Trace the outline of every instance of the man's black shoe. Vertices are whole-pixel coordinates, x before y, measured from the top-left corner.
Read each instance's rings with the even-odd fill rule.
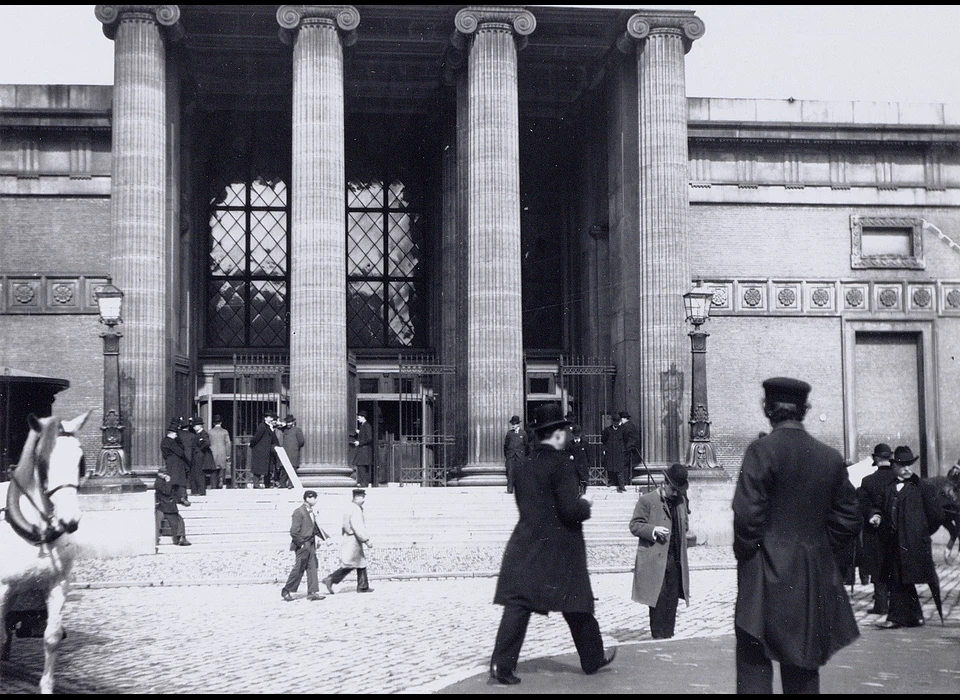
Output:
[[[617,655],[618,647],[614,647],[606,653],[603,661],[597,668],[592,671],[587,672],[587,675],[591,675],[596,672],[613,662]]]
[[[490,669],[490,677],[500,683],[506,685],[515,685],[520,683],[521,679],[515,675],[512,670],[508,671],[504,671],[496,666],[495,664],[491,664]]]
[[[284,601],[291,602],[294,600],[290,593],[283,589],[281,594]]]
[[[312,593],[307,595],[307,601],[317,601],[325,599],[326,596],[322,595],[318,593]]]

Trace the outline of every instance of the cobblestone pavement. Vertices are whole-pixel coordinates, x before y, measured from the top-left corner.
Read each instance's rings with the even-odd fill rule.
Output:
[[[489,657],[501,609],[491,603],[496,579],[486,578],[376,582],[375,593],[358,596],[352,576],[337,588],[337,594],[317,602],[305,601],[305,583],[293,603],[283,602],[277,585],[170,586],[85,589],[72,592],[65,609],[68,637],[63,644],[56,677],[59,692],[170,692],[348,693],[431,692],[481,672]],[[693,606],[679,611],[677,639],[707,639],[731,633],[735,583],[734,570],[699,570],[692,573]],[[599,623],[608,642],[633,643],[649,639],[647,609],[629,601],[629,573],[593,575]],[[561,615],[533,620],[522,655],[525,661],[572,652],[572,643]],[[0,683],[2,693],[33,692],[43,660],[40,639],[15,639],[11,661],[4,667],[18,675]],[[960,614],[960,566],[941,570],[945,612],[954,626]],[[865,619],[870,586],[857,586],[854,598],[859,619]],[[923,588],[928,619],[935,614]],[[934,635],[938,624],[924,628]]]

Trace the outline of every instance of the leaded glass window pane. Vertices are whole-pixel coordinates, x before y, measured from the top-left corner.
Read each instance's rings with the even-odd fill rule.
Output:
[[[384,189],[382,180],[377,179],[354,179],[347,183],[347,204],[348,208],[383,208],[383,203]]]
[[[279,276],[285,276],[286,269],[287,252],[286,248],[287,234],[287,215],[285,211],[253,211],[250,216],[251,222],[251,234],[250,269],[252,275]]]
[[[347,302],[347,312],[348,346],[364,348],[382,347],[384,330],[383,319],[383,284],[379,282],[361,281],[352,281],[348,283]]]
[[[250,309],[250,345],[254,347],[283,347],[286,343],[287,315],[286,288],[285,282],[277,281],[256,280],[251,282]]]
[[[240,281],[212,281],[209,286],[209,306],[207,315],[208,323],[207,333],[208,341],[211,345],[225,347],[240,346],[244,344],[246,320],[245,313],[246,304],[244,292],[245,284]]]
[[[285,183],[281,180],[276,180],[270,181],[259,175],[251,184],[251,206],[256,207],[285,207],[287,202],[287,192]]]
[[[419,225],[420,215],[415,213],[399,212],[391,212],[389,216],[388,235],[388,247],[390,266],[389,274],[394,277],[413,277],[418,275],[421,261],[421,229]]]
[[[417,288],[413,282],[390,282],[389,287],[387,314],[388,338],[388,345],[396,347],[408,347],[412,345],[415,339],[418,325],[420,320],[417,316],[416,310],[419,305],[416,298]]]
[[[245,266],[245,214],[241,211],[214,211],[210,218],[211,236],[210,265],[210,271],[213,275],[228,276],[242,274]]]
[[[366,212],[349,212],[348,217],[348,275],[363,277],[383,275],[383,243],[382,214]]]

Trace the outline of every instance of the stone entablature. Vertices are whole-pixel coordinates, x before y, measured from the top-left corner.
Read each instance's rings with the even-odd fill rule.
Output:
[[[769,279],[746,278],[704,280],[703,285],[714,292],[711,316],[837,316],[859,318],[863,316],[904,318],[960,317],[960,281],[906,280],[901,281],[850,279],[833,280],[819,279]]]

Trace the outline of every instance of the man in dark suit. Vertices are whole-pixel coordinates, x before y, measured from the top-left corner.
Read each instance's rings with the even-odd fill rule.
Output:
[[[312,490],[306,490],[303,495],[304,503],[293,512],[292,517],[290,550],[296,552],[296,559],[287,581],[282,590],[282,598],[288,602],[293,600],[291,593],[298,590],[304,572],[307,572],[308,592],[307,599],[311,601],[321,600],[326,597],[319,593],[318,563],[316,552],[316,537],[323,536],[323,531],[317,524],[314,509],[317,502],[317,493]]]
[[[513,493],[516,470],[521,466],[527,451],[527,434],[522,429],[520,416],[514,415],[509,422],[509,427],[504,439],[503,449],[507,476],[507,493]]]
[[[372,427],[368,421],[368,415],[362,410],[357,413],[358,430],[356,439],[352,442],[357,449],[354,458],[354,463],[357,468],[357,479],[359,487],[366,487],[370,485],[373,474],[374,459],[373,432]]]
[[[251,471],[254,476],[262,479],[262,488],[269,488],[271,484],[271,470],[275,454],[273,449],[278,443],[273,426],[277,416],[272,412],[268,411],[263,415],[263,420],[258,426],[249,444],[251,453]]]
[[[621,418],[619,413],[612,413],[611,418],[611,423],[601,431],[602,455],[602,464],[606,474],[608,486],[616,485],[617,481],[616,472],[622,458],[622,442],[619,437],[619,430]]]
[[[621,478],[618,482],[620,492],[626,492],[625,486],[632,482],[634,465],[639,463],[641,458],[641,441],[639,427],[631,421],[631,415],[623,410],[621,414],[621,423],[619,432],[623,445],[623,457],[621,465]]]
[[[187,499],[187,493],[189,466],[188,460],[182,443],[178,437],[182,420],[176,418],[171,420],[165,437],[161,440],[160,449],[163,461],[170,479],[170,485],[172,489],[172,497],[175,502],[185,506],[190,506],[191,502]]]
[[[583,440],[583,432],[580,425],[573,425],[570,430],[570,434],[571,438],[568,447],[578,478],[581,496],[586,493],[589,483],[589,462],[585,444]]]
[[[200,495],[199,490],[196,486],[197,480],[196,473],[200,471],[201,467],[202,456],[198,443],[198,435],[193,431],[193,418],[181,418],[178,438],[182,445],[188,468],[187,476],[191,495]],[[202,479],[202,471],[200,475]]]
[[[185,538],[185,528],[183,519],[179,514],[176,497],[166,465],[161,465],[158,471],[155,483],[155,500],[157,535],[157,543],[159,543],[159,536],[161,524],[164,519],[169,523],[174,544],[180,546],[188,546],[192,544]]]
[[[841,454],[809,435],[801,423],[808,409],[809,383],[779,376],[764,381],[764,412],[773,427],[769,435],[752,443],[746,451],[733,502],[734,518],[734,550],[738,567],[738,594],[735,613],[737,693],[772,693],[773,672],[771,660],[779,661],[784,694],[819,692],[819,669],[833,654],[859,637],[859,631],[836,563],[836,555],[858,534],[862,521],[857,499]]]
[[[538,410],[534,426],[537,442],[515,477],[515,497],[519,511],[519,520],[506,547],[497,584],[494,602],[504,607],[490,666],[490,676],[501,684],[514,685],[521,680],[514,674],[531,613],[562,612],[572,634],[584,673],[591,674],[610,663],[616,655],[616,648],[605,655],[598,623],[594,617],[594,600],[588,572],[582,522],[590,517],[591,498],[579,495],[577,475],[564,449],[569,425],[558,405],[545,405]]]
[[[862,544],[860,560],[860,576],[868,575],[874,584],[873,605],[868,614],[886,615],[888,611],[889,597],[889,589],[886,583],[880,580],[880,567],[882,556],[881,545],[877,526],[870,522],[872,514],[882,512],[884,494],[888,486],[897,480],[891,461],[893,453],[889,445],[882,443],[875,445],[872,456],[877,471],[864,477],[857,491],[858,500],[865,523],[862,535]]]

